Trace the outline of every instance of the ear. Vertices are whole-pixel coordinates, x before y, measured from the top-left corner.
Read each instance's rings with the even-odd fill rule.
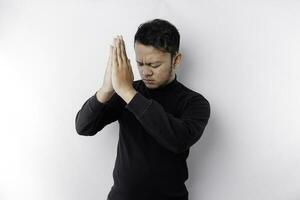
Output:
[[[181,53],[178,53],[174,56],[173,60],[173,64],[175,67],[179,65],[181,63],[182,55]]]

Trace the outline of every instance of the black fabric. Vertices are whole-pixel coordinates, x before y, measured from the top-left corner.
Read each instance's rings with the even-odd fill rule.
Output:
[[[96,93],[86,101],[76,115],[75,124],[78,134],[86,136],[90,136],[94,135],[104,128],[106,125],[118,120],[119,126],[119,136],[117,152],[113,173],[114,183],[108,195],[108,199],[113,200],[167,200],[188,200],[188,191],[184,183],[188,178],[188,168],[186,162],[189,152],[189,148],[199,140],[208,122],[210,115],[210,104],[202,95],[188,88],[178,81],[176,75],[174,80],[162,88],[154,89],[147,88],[142,80],[133,81],[133,86],[138,92],[128,104],[120,97],[115,93],[110,100],[104,103],[99,102],[96,97]]]

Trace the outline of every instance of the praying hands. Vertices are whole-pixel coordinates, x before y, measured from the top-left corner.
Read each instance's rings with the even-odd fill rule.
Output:
[[[132,67],[130,61],[127,57],[126,53],[125,44],[122,36],[117,36],[113,41],[113,45],[110,45],[110,53],[108,61],[104,79],[103,84],[97,94],[98,101],[104,102],[108,100],[113,94],[115,92],[128,104],[137,92],[132,85],[134,80],[134,75],[132,71]]]
[[[116,93],[128,103],[133,97],[136,93],[137,92],[133,87],[134,76],[130,62],[130,61],[127,57],[126,53],[125,44],[123,39],[121,35],[116,38],[114,38],[114,43],[111,60],[112,58],[112,71],[111,73],[112,85]]]

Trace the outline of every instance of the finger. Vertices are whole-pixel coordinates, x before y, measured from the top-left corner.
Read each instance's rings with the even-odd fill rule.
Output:
[[[117,57],[116,44],[116,40],[114,40],[114,43],[112,55],[112,66],[113,68],[117,67],[118,63]]]
[[[130,68],[129,66],[130,70],[130,71],[132,75],[134,81],[134,75],[132,67],[130,63],[130,59],[128,59],[129,61],[128,60],[129,64]]]
[[[128,60],[128,58],[126,50],[125,41],[123,40],[123,42],[124,54],[127,60]],[[121,38],[123,39],[123,37]]]
[[[110,45],[109,52],[109,57],[108,64],[111,68],[112,61],[113,47],[114,46]]]
[[[121,63],[124,63],[125,60],[123,56],[122,49],[122,41],[120,35],[119,38],[118,42],[119,54],[119,58]]]
[[[124,41],[122,36],[121,35],[123,46],[122,44],[125,60],[124,58],[125,62],[127,62],[129,64],[128,60],[129,61],[126,51],[126,48],[125,41]]]
[[[123,42],[121,38],[120,41],[120,57],[122,60],[122,62],[126,61],[125,57],[124,56]]]
[[[126,61],[128,65],[131,65],[130,60],[129,58],[126,58]]]
[[[122,63],[122,59],[120,53],[120,42],[119,35],[117,39],[116,50],[117,54],[118,66],[120,67]]]
[[[112,45],[109,45],[109,61],[111,59],[112,55]]]
[[[125,44],[123,39],[121,35],[121,55],[123,62],[127,62],[127,57],[125,49]]]
[[[129,58],[127,62],[128,63],[129,69],[133,75],[133,73],[131,63]]]
[[[110,63],[111,57],[110,52],[110,48],[109,51],[109,56],[107,61],[107,65],[111,64]]]

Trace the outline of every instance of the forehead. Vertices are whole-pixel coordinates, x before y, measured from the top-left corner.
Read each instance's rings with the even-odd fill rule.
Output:
[[[146,46],[140,43],[136,42],[135,43],[134,47],[137,60],[140,61],[154,62],[158,60],[163,60],[167,58],[169,53],[161,51],[157,49],[152,46]]]

